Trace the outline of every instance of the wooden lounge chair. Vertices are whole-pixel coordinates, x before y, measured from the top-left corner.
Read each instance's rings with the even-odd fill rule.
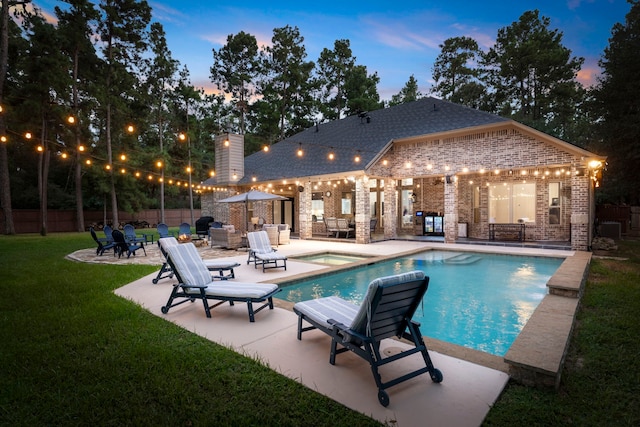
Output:
[[[298,323],[297,337],[300,341],[303,332],[317,328],[331,337],[330,364],[335,364],[336,355],[349,350],[369,362],[378,390],[378,400],[385,408],[389,403],[389,397],[385,389],[427,372],[433,382],[440,383],[443,378],[442,373],[433,366],[419,328],[419,324],[411,320],[427,289],[429,280],[420,270],[376,279],[369,284],[366,296],[359,307],[338,297],[334,296],[296,303],[292,309],[299,316]],[[386,382],[382,381],[378,367],[401,359],[419,352],[425,363],[423,367]],[[397,354],[385,357],[380,353],[380,341],[394,336],[407,340],[414,346]],[[303,321],[308,322],[311,326],[303,327]]]
[[[211,309],[229,301],[231,306],[236,302],[247,302],[250,323],[255,321],[255,314],[267,307],[273,310],[273,295],[282,290],[275,284],[234,282],[229,281],[213,281],[210,272],[192,242],[167,247],[167,259],[179,282],[174,285],[167,303],[160,310],[166,315],[171,308],[187,302],[192,302],[196,299],[202,300],[206,317],[211,318]],[[209,300],[219,301],[210,307]],[[254,310],[253,303],[263,304]]]
[[[258,264],[262,264],[263,272],[267,269],[283,267],[286,271],[286,264],[287,258],[285,255],[279,254],[276,251],[271,245],[269,238],[266,231],[262,230],[260,231],[247,233],[247,237],[249,244],[249,252],[247,264],[253,263],[256,269]],[[278,261],[282,261],[282,265],[278,265]]]

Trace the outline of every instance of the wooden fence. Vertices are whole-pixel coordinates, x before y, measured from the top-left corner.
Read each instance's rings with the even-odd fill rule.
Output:
[[[621,224],[621,233],[626,234],[631,221],[631,206],[605,205],[596,205],[596,216],[598,223],[617,222]]]
[[[47,214],[48,219],[47,224],[48,232],[68,232],[77,231],[76,210],[49,210]],[[40,209],[20,209],[13,211],[13,220],[16,233],[39,233],[41,228]],[[140,224],[146,223],[148,227],[155,227],[160,221],[160,210],[155,209],[142,211],[134,214],[119,211],[119,219],[121,226],[127,223]],[[101,229],[105,222],[112,225],[112,219],[109,211],[106,216],[103,211],[84,211],[85,228],[87,229],[91,226]],[[165,222],[170,226],[177,226],[183,222],[191,223],[190,209],[165,209]],[[4,211],[0,209],[0,233],[4,233],[5,221]],[[201,209],[194,209],[194,221],[201,217]]]

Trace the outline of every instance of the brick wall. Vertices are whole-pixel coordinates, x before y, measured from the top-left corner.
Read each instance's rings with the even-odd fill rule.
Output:
[[[576,208],[587,209],[591,202],[581,192],[589,190],[589,185],[582,187],[577,197],[572,199],[572,187],[588,177],[566,176],[566,171],[559,175],[545,175],[546,169],[559,170],[563,165],[570,171],[572,165],[579,165],[583,160],[552,144],[542,142],[513,128],[507,128],[445,138],[441,138],[395,144],[369,172],[372,177],[414,178],[414,192],[417,198],[414,210],[445,212],[445,205],[454,201],[447,199],[446,185],[442,178],[447,175],[457,177],[456,198],[457,208],[455,221],[468,223],[468,236],[486,239],[488,235],[488,210],[489,203],[487,183],[515,183],[524,181],[536,183],[536,212],[535,225],[527,225],[527,239],[568,241],[571,237],[572,216]],[[548,182],[561,182],[563,200],[560,224],[549,224]],[[573,230],[573,239],[578,238],[581,243],[575,243],[582,248],[588,240],[587,234]],[[479,188],[480,203],[477,207],[477,223],[473,203],[473,188]],[[444,224],[454,227],[446,230],[457,236],[457,229],[450,218]],[[500,169],[499,175],[493,174],[495,169]],[[523,168],[527,174],[521,175]],[[388,161],[386,167],[382,160]],[[471,172],[463,172],[464,168]]]

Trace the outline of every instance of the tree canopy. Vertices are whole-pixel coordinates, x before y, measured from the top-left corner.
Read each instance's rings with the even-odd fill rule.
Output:
[[[110,209],[116,221],[118,209],[133,211],[147,208],[184,206],[193,194],[198,205],[197,188],[186,189],[184,185],[191,177],[196,185],[208,177],[214,167],[213,137],[230,131],[244,133],[246,155],[320,122],[386,107],[378,91],[380,76],[358,63],[348,39],[336,39],[333,46],[322,49],[318,58],[309,58],[300,29],[290,25],[274,29],[270,44],[259,47],[255,36],[244,31],[228,35],[224,45],[212,50],[210,76],[218,91],[208,94],[190,83],[188,68],[173,58],[161,24],[152,21],[151,6],[144,0],[101,0],[95,4],[85,0],[68,0],[55,9],[58,22],[49,23],[37,8],[15,8],[9,17],[8,0],[3,0],[0,45],[0,104],[8,107],[0,116],[0,134],[7,135],[8,144],[0,144],[0,204],[10,214],[12,207],[48,209],[76,205],[79,217],[83,208]],[[616,25],[601,61],[603,75],[595,89],[583,88],[575,78],[584,62],[563,45],[563,32],[552,28],[550,19],[533,9],[497,32],[495,45],[484,52],[471,37],[461,36],[444,40],[432,69],[434,82],[430,93],[448,100],[508,117],[560,138],[609,156],[608,177],[604,179],[606,200],[638,203],[640,196],[633,166],[640,156],[638,102],[632,95],[640,85],[638,1],[633,0],[625,22]],[[416,100],[423,96],[412,73],[403,88],[386,102],[387,107]],[[179,141],[179,133],[187,132],[189,145]],[[76,118],[73,126],[66,122],[67,115]],[[13,233],[11,219],[4,232]]]

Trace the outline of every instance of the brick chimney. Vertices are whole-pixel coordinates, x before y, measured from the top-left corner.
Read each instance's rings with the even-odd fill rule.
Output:
[[[244,135],[227,133],[215,136],[215,158],[216,180],[218,184],[225,185],[233,185],[244,176]]]

